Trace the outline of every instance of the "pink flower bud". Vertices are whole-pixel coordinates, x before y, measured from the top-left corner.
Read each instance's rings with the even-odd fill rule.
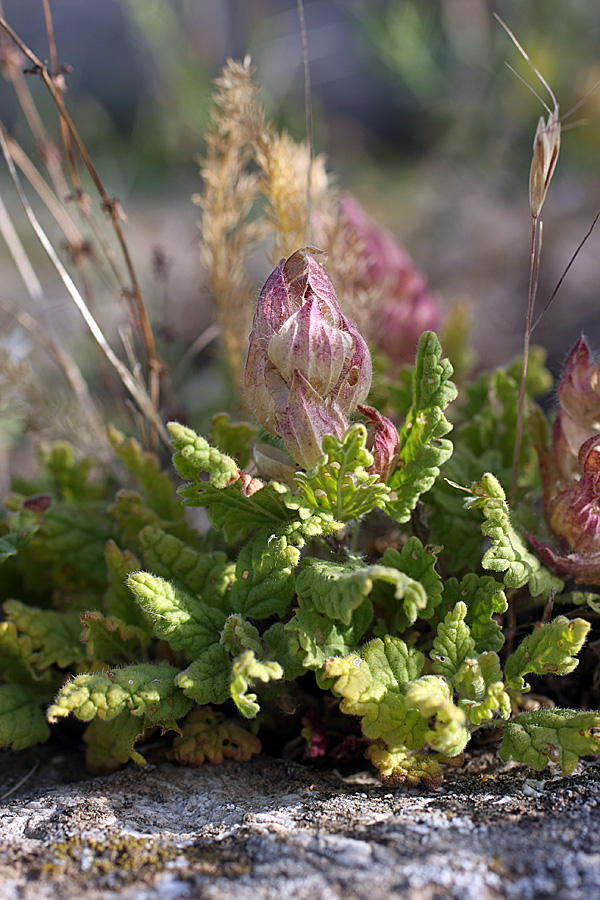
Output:
[[[600,362],[594,364],[587,341],[582,337],[575,345],[567,359],[558,390],[560,409],[555,424],[553,436],[555,461],[562,477],[567,480],[580,475],[580,467],[578,459],[580,447],[593,435],[600,433]]]
[[[528,539],[542,559],[561,573],[574,576],[579,583],[600,583],[600,363],[594,364],[587,342],[582,337],[569,354],[558,389],[560,408],[554,425],[552,451],[543,448],[539,451],[544,497],[544,510],[548,525],[560,544],[564,555],[559,554],[529,534]]]
[[[341,439],[348,427],[348,421],[334,400],[325,400],[315,391],[304,377],[296,370],[293,377],[288,400],[284,411],[279,417],[279,433],[283,440],[289,453],[298,464],[307,469],[315,465],[322,452],[322,440],[325,435],[331,434]]]
[[[377,332],[378,345],[395,365],[413,364],[420,336],[425,331],[439,329],[441,314],[438,300],[425,292],[405,300],[391,297],[384,302],[380,310]]]
[[[283,260],[269,277],[260,295],[255,313],[245,374],[245,385],[249,402],[264,428],[273,435],[281,437],[295,461],[305,467],[313,466],[321,452],[322,437],[328,433],[341,437],[347,428],[347,418],[367,396],[371,384],[372,366],[368,347],[356,328],[341,312],[331,280],[316,259],[304,249]]]
[[[386,482],[396,467],[399,449],[399,435],[397,429],[391,421],[382,415],[374,408],[361,404],[358,411],[368,419],[369,448],[374,460],[368,471],[379,475],[381,481]]]
[[[415,267],[409,255],[391,233],[379,227],[369,219],[355,199],[347,195],[342,198],[340,204],[342,219],[363,242],[364,265],[356,289],[375,293],[378,298],[373,317],[373,334],[378,346],[395,366],[413,363],[420,335],[427,330],[438,330],[441,318],[441,311],[438,299],[427,291],[427,280]]]

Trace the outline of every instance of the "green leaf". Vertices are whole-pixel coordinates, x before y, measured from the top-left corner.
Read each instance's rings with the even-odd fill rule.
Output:
[[[211,764],[221,764],[225,758],[231,758],[239,762],[246,762],[254,755],[260,753],[262,746],[259,738],[232,720],[224,719],[222,714],[214,711],[209,707],[193,710],[187,718],[181,735],[174,740],[172,750],[166,755],[170,759],[181,764],[199,766],[207,759]]]
[[[299,560],[299,551],[290,544],[284,534],[264,532],[259,532],[241,551],[236,567],[236,577],[231,594],[231,606],[245,618],[254,619],[264,619],[274,615],[283,616],[294,595],[294,570]]]
[[[103,505],[74,501],[48,505],[47,498],[32,497],[24,501],[24,508],[13,519],[22,522],[32,523],[35,531],[31,536],[21,562],[21,570],[35,584],[37,573],[43,570],[45,587],[56,586],[73,592],[85,586],[104,590],[106,578],[104,552],[106,541],[113,536],[114,524]],[[31,507],[45,499],[46,505],[40,505],[41,511],[31,516]]]
[[[16,600],[9,600],[4,603],[3,608],[7,621],[12,624],[20,634],[26,636],[31,643],[32,652],[29,665],[34,673],[41,673],[54,664],[64,669],[85,657],[85,650],[80,640],[81,629],[78,612],[63,613],[52,610],[45,610],[28,606]]]
[[[109,774],[131,760],[140,765],[144,765],[146,761],[142,755],[134,749],[135,742],[142,736],[147,727],[138,717],[133,716],[127,711],[123,711],[120,715],[110,721],[105,721],[99,718],[94,718],[88,725],[83,734],[83,740],[86,745],[86,766],[91,775]]]
[[[76,461],[73,446],[67,442],[60,441],[55,443],[49,451],[40,450],[39,454],[41,462],[51,477],[54,490],[63,500],[81,502],[88,500],[94,501],[101,499],[105,492],[105,487],[100,484],[90,483],[89,477],[95,461],[89,457]]]
[[[431,543],[443,546],[445,564],[449,571],[462,574],[466,571],[477,571],[480,567],[484,544],[480,526],[482,516],[464,508],[464,492],[457,489],[456,485],[468,485],[484,470],[497,471],[501,464],[501,456],[495,448],[489,448],[482,454],[475,454],[460,441],[460,434],[454,434],[454,453],[444,466],[444,477],[437,480],[427,496],[427,504],[431,509],[428,519]]]
[[[421,337],[417,353],[413,378],[413,402],[400,432],[400,448],[397,468],[388,483],[396,499],[389,500],[386,508],[389,515],[397,522],[408,522],[420,496],[431,488],[440,471],[440,467],[452,455],[452,443],[443,437],[453,428],[442,412],[456,396],[456,388],[450,380],[452,368],[448,361],[441,359],[441,346],[437,337],[433,332],[425,332]]]
[[[528,584],[532,597],[543,593],[545,597],[552,588],[559,594],[565,583],[544,570],[536,556],[529,552],[523,540],[510,523],[508,507],[504,491],[498,480],[490,473],[485,473],[480,482],[475,482],[470,486],[474,496],[465,501],[465,509],[482,508],[485,521],[481,527],[482,535],[490,539],[492,545],[483,556],[482,565],[485,569],[503,573],[505,587],[516,589]]]
[[[534,630],[506,660],[504,674],[509,688],[526,693],[529,689],[522,677],[527,674],[544,675],[550,674],[567,675],[579,665],[575,655],[581,650],[591,626],[584,618],[570,620],[562,615]]]
[[[173,650],[183,650],[191,657],[197,656],[218,640],[227,616],[221,610],[208,606],[196,598],[161,578],[146,572],[139,572],[128,575],[127,584],[139,604],[153,625],[154,634],[159,638],[168,641]]]
[[[372,740],[384,740],[389,747],[398,747],[414,750],[422,748],[426,741],[427,723],[417,710],[408,710],[400,684],[396,683],[394,688],[388,688],[387,684],[394,685],[394,677],[389,666],[375,674],[366,660],[355,653],[342,658],[325,659],[324,673],[327,678],[335,679],[332,689],[335,694],[341,697],[340,710],[347,715],[360,716],[363,735]],[[401,645],[399,639],[389,638]]]
[[[13,622],[0,622],[0,678],[4,681],[28,684],[32,679],[32,667],[33,645],[30,637],[26,635],[19,635]]]
[[[228,563],[224,552],[201,553],[175,536],[155,526],[147,526],[139,533],[139,540],[144,552],[144,561],[148,569],[165,580],[174,582],[185,591],[201,597],[207,605],[216,607],[226,612],[230,612],[229,593],[234,577],[234,564]]]
[[[0,685],[0,747],[9,747],[14,750],[21,750],[33,745],[45,742],[51,734],[44,717],[43,713],[29,689],[22,685]]]
[[[440,675],[451,681],[461,668],[466,660],[474,655],[475,645],[468,626],[465,621],[467,610],[466,604],[460,601],[446,616],[443,622],[439,624],[430,655],[433,662],[432,669],[435,674]]]
[[[469,722],[478,726],[482,721],[493,718],[496,710],[502,718],[508,719],[511,713],[511,705],[509,696],[504,689],[499,658],[496,653],[486,652],[475,658],[467,658],[460,669],[453,678],[453,686],[460,696],[458,706],[464,711]]]
[[[299,502],[292,500],[292,494],[288,487],[277,482],[269,482],[250,496],[245,493],[242,480],[239,479],[233,483],[220,489],[203,482],[184,486],[178,490],[186,505],[206,507],[209,519],[214,528],[222,533],[228,543],[233,543],[247,536],[249,531],[255,528],[279,528],[294,517]],[[293,510],[289,506],[290,500],[293,504]]]
[[[419,618],[429,620],[433,615],[442,598],[443,586],[440,577],[435,569],[436,559],[435,548],[423,546],[417,537],[412,537],[404,545],[401,552],[393,548],[386,549],[381,560],[381,566],[397,570],[407,578],[397,582],[393,593],[383,579],[376,581],[371,597],[372,602],[391,610],[392,618],[388,630],[400,633]]]
[[[109,439],[118,457],[124,464],[131,474],[136,478],[147,506],[163,520],[169,522],[175,522],[182,518],[183,514],[182,506],[175,493],[175,488],[168,474],[160,471],[158,459],[154,454],[144,451],[135,439],[128,439],[116,429],[110,426],[107,431]]]
[[[425,658],[421,652],[414,648],[408,648],[404,641],[398,638],[386,635],[383,639],[376,638],[366,644],[361,650],[361,654],[376,679],[389,690],[399,691],[409,682],[419,677],[423,669]]]
[[[600,714],[596,711],[579,712],[575,710],[546,709],[519,714],[505,726],[503,741],[499,752],[502,759],[506,761],[512,757],[518,762],[524,763],[539,771],[543,769],[549,761],[559,763],[565,775],[571,774],[578,762],[580,757],[600,754]]]
[[[282,667],[286,681],[292,681],[306,672],[303,663],[306,655],[292,629],[286,631],[287,627],[281,622],[277,622],[263,633],[262,637],[268,648],[268,659],[278,662]]]
[[[90,661],[107,663],[128,662],[135,659],[140,650],[146,649],[151,641],[147,629],[127,624],[115,616],[105,617],[102,613],[91,611],[81,615],[80,619],[83,630],[81,637],[82,643],[86,645],[87,655]]]
[[[126,580],[129,574],[140,570],[141,564],[136,555],[127,550],[121,551],[114,541],[109,540],[105,548],[105,555],[109,586],[104,597],[104,605],[109,615],[117,618],[128,624],[145,630],[151,633],[147,620],[127,586]]]
[[[285,631],[295,635],[296,641],[289,649],[294,661],[299,661],[301,666],[301,673],[307,669],[318,671],[323,665],[325,658],[347,654],[356,643],[352,627],[343,627],[339,623],[312,610],[299,609],[284,627]]]
[[[469,739],[469,733],[465,725],[465,712],[453,704],[450,686],[443,677],[434,675],[425,675],[407,684],[405,696],[406,705],[409,710],[418,710],[426,723],[433,719],[433,727],[427,729],[424,735],[425,742],[434,749],[451,757],[455,756],[462,752]]]
[[[455,578],[446,579],[443,589],[443,601],[446,606],[455,606],[460,600],[466,604],[467,610],[465,621],[469,627],[477,651],[500,651],[505,641],[501,626],[491,617],[506,612],[508,605],[505,594],[498,582],[492,576],[479,576],[470,572],[460,582]]]
[[[260,710],[255,693],[248,693],[249,688],[258,680],[264,683],[269,681],[282,679],[284,674],[281,666],[275,662],[263,662],[257,659],[255,653],[251,650],[247,650],[233,660],[230,690],[231,696],[240,713],[246,718],[254,718]]]
[[[232,614],[227,619],[221,633],[220,642],[234,657],[244,650],[251,650],[258,654],[262,653],[262,645],[259,633],[257,628],[238,614]]]
[[[193,704],[173,682],[179,671],[176,667],[141,664],[99,673],[78,675],[62,686],[54,702],[47,711],[47,719],[51,724],[71,714],[82,721],[89,722],[97,716],[104,721],[111,721],[125,711],[141,720],[142,728],[165,721],[170,722],[185,716]]]
[[[228,413],[220,413],[213,417],[211,425],[210,444],[234,458],[240,469],[245,469],[252,458],[252,451],[259,429],[247,423],[231,423]]]
[[[376,508],[385,508],[390,492],[388,487],[380,481],[378,475],[368,473],[366,469],[373,464],[373,457],[366,447],[367,431],[364,425],[357,423],[349,428],[341,441],[332,435],[325,435],[322,444],[323,453],[314,467],[305,473],[298,473],[295,479],[308,506],[315,510],[327,512],[342,523],[348,522],[365,514]]]
[[[26,506],[29,501],[25,500],[21,509],[8,517],[9,533],[0,535],[0,565],[7,559],[18,554],[20,550],[28,546],[41,525],[42,511],[31,510]]]
[[[435,790],[441,786],[443,779],[442,769],[436,756],[428,754],[414,754],[402,747],[390,749],[373,743],[368,749],[366,755],[379,771],[382,782],[389,786],[397,786],[406,784],[410,786],[423,784],[430,790]]]
[[[194,700],[200,705],[211,704],[219,705],[227,701],[230,696],[231,670],[231,658],[226,648],[218,643],[214,643],[187,667],[176,676],[175,683],[184,693],[188,697]]]
[[[350,625],[355,611],[364,604],[372,590],[375,579],[381,578],[395,585],[402,580],[402,575],[395,569],[387,569],[382,566],[365,566],[359,559],[353,559],[344,564],[311,558],[307,558],[302,561],[299,574],[296,579],[296,589],[300,606],[320,612],[332,619],[340,621],[344,625]]]
[[[207,473],[209,477],[208,483],[215,488],[222,489],[239,478],[240,473],[235,460],[219,451],[191,429],[172,421],[167,426],[175,452],[173,458],[173,463],[177,472],[181,477],[190,481],[200,490],[207,485],[200,478],[200,473]]]

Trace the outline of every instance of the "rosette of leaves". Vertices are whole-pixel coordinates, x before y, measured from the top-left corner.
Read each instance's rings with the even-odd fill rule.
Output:
[[[219,416],[210,442],[179,423],[170,425],[174,468],[182,482],[176,496],[171,478],[140,445],[111,430],[112,447],[132,481],[117,492],[113,480],[91,481],[89,461],[77,461],[65,444],[44,455],[38,483],[17,483],[0,528],[4,620],[0,626],[0,743],[19,749],[44,740],[68,715],[82,722],[90,770],[110,771],[128,760],[144,763],[137,742],[150,733],[176,731],[171,758],[193,765],[225,758],[247,759],[259,749],[261,721],[278,714],[290,691],[333,691],[342,714],[357,717],[369,757],[388,783],[440,783],[443,763],[459,760],[473,732],[492,723],[504,729],[501,754],[538,767],[550,760],[570,771],[581,755],[598,752],[598,715],[568,710],[511,715],[531,676],[572,673],[590,624],[560,616],[536,629],[504,660],[502,619],[510,597],[527,585],[531,594],[560,590],[526,547],[512,523],[501,485],[490,473],[471,485],[466,514],[482,509],[478,568],[447,577],[449,557],[442,538],[434,546],[412,532],[411,516],[419,501],[435,510],[440,473],[452,454],[445,408],[455,394],[436,336],[423,335],[413,374],[411,407],[401,411],[398,464],[385,484],[373,471],[367,428],[355,422],[342,437],[326,436],[316,465],[297,474],[296,486],[258,479],[239,468],[250,461],[256,430]],[[201,536],[185,522],[185,506],[205,507],[211,528]],[[373,551],[369,514],[373,513],[384,538]],[[253,733],[242,724],[255,719]]]

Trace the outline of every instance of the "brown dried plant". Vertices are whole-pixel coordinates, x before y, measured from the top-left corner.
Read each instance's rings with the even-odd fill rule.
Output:
[[[29,223],[69,296],[83,317],[93,337],[135,404],[142,438],[153,444],[158,436],[164,437],[166,433],[159,416],[159,386],[162,370],[137,276],[122,227],[123,215],[118,201],[110,197],[66,108],[64,100],[65,76],[70,67],[59,65],[49,0],[42,1],[50,55],[50,65],[38,57],[15,32],[5,18],[0,3],[0,72],[12,85],[34,140],[39,167],[0,123],[0,146],[13,183]],[[60,345],[60,338],[39,328],[36,318],[44,322],[46,297],[39,279],[2,205],[0,228],[34,305],[33,318],[22,305],[17,309],[2,299],[2,304],[60,366],[82,409],[82,425],[93,432],[98,446],[103,442],[101,421],[82,375],[70,353]],[[135,359],[124,362],[106,337],[103,325],[91,311],[100,307],[93,295],[101,282],[116,301],[125,300],[129,306],[131,329],[137,338]],[[24,76],[25,72],[40,78],[54,103],[61,128],[62,147],[52,140]],[[23,186],[22,178],[31,186],[62,232],[68,249],[68,259],[62,260],[56,241],[44,227]],[[84,187],[79,168],[85,171],[100,198],[99,210]],[[114,234],[119,252],[115,253],[106,224]]]

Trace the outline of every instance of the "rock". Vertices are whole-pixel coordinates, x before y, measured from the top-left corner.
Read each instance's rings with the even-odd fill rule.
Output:
[[[255,900],[384,900],[403,897],[407,900],[514,898],[518,900],[589,900],[600,895],[600,764],[581,764],[571,777],[491,762],[491,754],[475,757],[462,770],[452,771],[439,791],[382,787],[374,772],[360,772],[348,778],[265,756],[246,764],[228,763],[191,769],[160,762],[141,768],[132,766],[106,778],[87,778],[66,758],[45,759],[10,796],[0,797],[0,897],[4,900],[44,900],[60,895],[63,900],[98,900],[117,897],[127,900],[176,900],[180,898]],[[6,793],[25,775],[32,756],[3,754]]]

